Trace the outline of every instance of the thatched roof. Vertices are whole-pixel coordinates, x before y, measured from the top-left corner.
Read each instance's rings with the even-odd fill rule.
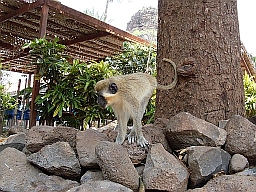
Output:
[[[0,0],[0,58],[2,59],[1,63],[11,71],[15,71],[30,74],[34,72],[35,66],[31,66],[32,59],[27,50],[22,50],[21,48],[26,42],[39,37],[45,32],[47,39],[52,39],[56,37],[60,39],[59,43],[66,45],[67,49],[66,53],[72,57],[85,62],[93,60],[98,61],[121,51],[124,40],[144,44],[148,44],[148,42],[131,34],[114,27],[85,14],[63,5],[59,1],[51,0]],[[45,27],[46,31],[42,31]]]

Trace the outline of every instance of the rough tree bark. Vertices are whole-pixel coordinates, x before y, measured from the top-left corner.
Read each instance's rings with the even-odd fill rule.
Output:
[[[219,120],[227,119],[236,114],[245,116],[244,95],[242,73],[240,65],[240,40],[236,0],[159,0],[158,9],[159,18],[158,27],[158,50],[157,61],[158,65],[157,74],[158,82],[162,84],[167,84],[171,82],[173,77],[173,72],[170,65],[162,61],[163,58],[168,58],[174,61],[179,69],[179,78],[177,86],[173,90],[167,91],[157,91],[156,112],[155,117],[163,117],[168,118],[180,112],[188,112],[195,116],[204,119],[217,125]]]

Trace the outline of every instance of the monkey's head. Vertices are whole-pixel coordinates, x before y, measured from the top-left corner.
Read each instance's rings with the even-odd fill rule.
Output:
[[[110,79],[104,79],[106,80],[102,80],[96,83],[95,88],[95,89],[97,96],[97,102],[102,108],[106,108],[106,107],[111,105],[117,101],[117,95],[118,87],[114,81]]]

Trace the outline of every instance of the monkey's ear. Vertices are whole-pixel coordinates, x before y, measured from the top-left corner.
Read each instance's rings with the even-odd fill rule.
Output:
[[[112,83],[109,85],[109,89],[112,94],[115,94],[117,92],[118,88],[116,84],[115,83]]]

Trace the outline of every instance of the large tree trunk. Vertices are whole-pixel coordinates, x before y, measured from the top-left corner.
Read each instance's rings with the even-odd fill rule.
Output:
[[[156,112],[155,117],[161,117],[168,118],[180,112],[188,112],[211,123],[217,124],[219,120],[227,119],[236,114],[245,116],[244,95],[242,76],[242,71],[240,65],[240,41],[236,0],[159,0],[158,11],[159,16],[158,31],[158,47],[157,62],[158,66],[157,73],[158,82],[162,84],[166,84],[170,83],[173,77],[173,71],[168,63],[163,62],[162,58],[168,58],[174,61],[179,69],[187,68],[183,66],[191,63],[196,65],[186,76],[179,75],[178,85],[172,90],[166,91],[158,90],[157,95]]]

